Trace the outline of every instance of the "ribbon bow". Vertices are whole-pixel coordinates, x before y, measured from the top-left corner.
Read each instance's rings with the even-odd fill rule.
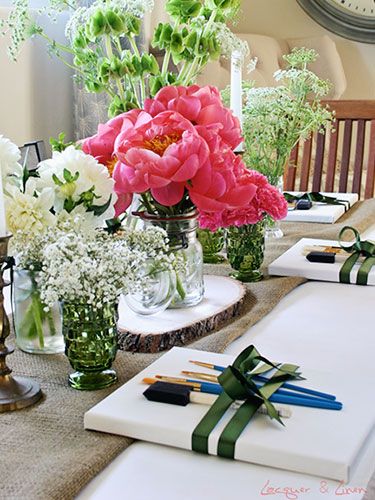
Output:
[[[311,202],[317,202],[326,204],[331,205],[343,205],[346,212],[350,207],[350,203],[348,200],[344,200],[324,195],[319,192],[307,192],[301,195],[293,195],[290,193],[284,192],[284,196],[288,203],[296,202],[302,200],[307,200]]]
[[[356,280],[356,284],[361,285],[367,285],[368,277],[369,272],[375,264],[375,243],[368,240],[362,241],[359,232],[354,228],[350,226],[346,226],[339,232],[339,244],[342,249],[351,254],[346,260],[342,266],[340,272],[340,282],[350,284],[350,275],[353,268],[361,256],[365,258],[358,271]],[[351,231],[354,235],[355,241],[352,245],[344,245],[342,241],[343,234]]]
[[[218,444],[217,455],[228,458],[234,458],[235,444],[238,438],[258,409],[263,403],[266,407],[269,416],[276,419],[282,423],[277,411],[272,403],[267,399],[288,380],[295,379],[302,379],[297,366],[289,364],[275,364],[260,355],[254,346],[250,346],[239,354],[232,365],[228,366],[217,379],[224,390],[194,430],[192,437],[192,449],[198,452],[208,454],[208,442],[209,436],[220,420],[234,401],[239,400],[244,401],[221,433]],[[275,374],[260,388],[253,382],[252,377],[269,371],[276,368]]]

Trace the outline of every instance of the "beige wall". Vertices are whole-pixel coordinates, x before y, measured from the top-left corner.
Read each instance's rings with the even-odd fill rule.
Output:
[[[6,49],[9,40],[0,37],[0,134],[4,135],[20,146],[27,142],[39,139],[44,140],[48,150],[50,137],[56,137],[60,132],[64,131],[69,139],[73,137],[73,92],[71,72],[56,58],[48,55],[44,41],[40,39],[36,39],[26,42],[16,63],[7,58]],[[63,39],[63,27],[66,23],[62,22],[48,29],[53,29],[53,35],[59,40]],[[6,18],[9,12],[9,8],[0,8],[0,18]]]
[[[243,14],[235,27],[236,31],[267,35],[279,38],[306,37],[327,34],[335,41],[339,53],[342,59],[347,81],[347,89],[342,98],[351,99],[375,99],[375,44],[364,44],[348,40],[333,34],[319,25],[304,12],[296,0],[242,0]]]
[[[243,12],[238,22],[234,28],[237,32],[260,34],[281,38],[287,38],[312,37],[326,34],[334,40],[342,60],[347,80],[347,88],[342,98],[347,99],[375,99],[375,44],[366,44],[354,42],[333,34],[319,25],[304,12],[296,0],[242,0],[242,8]],[[166,20],[166,16],[163,12],[164,0],[155,0],[156,7],[151,20],[155,23]]]

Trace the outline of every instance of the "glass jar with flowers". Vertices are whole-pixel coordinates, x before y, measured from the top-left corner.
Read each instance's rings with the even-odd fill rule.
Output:
[[[249,88],[249,84],[244,84],[243,130],[245,147],[244,160],[249,167],[257,170],[267,176],[268,180],[282,192],[283,188],[283,175],[293,149],[300,140],[307,139],[314,132],[322,132],[330,128],[333,115],[320,101],[328,92],[330,88],[329,82],[323,80],[308,69],[308,65],[316,60],[318,55],[313,49],[295,48],[291,53],[283,56],[288,66],[286,70],[278,70],[274,76],[277,87]],[[271,223],[274,219],[268,218],[267,237],[279,237],[283,235],[278,223]],[[252,69],[256,66],[254,62]]]
[[[162,88],[153,99],[147,99],[143,110],[136,109],[119,116],[100,127],[96,135],[83,141],[83,150],[96,157],[104,154],[116,161],[113,176],[117,196],[122,202],[117,214],[129,204],[132,196],[137,193],[140,197],[142,207],[138,214],[148,224],[157,225],[167,231],[171,249],[183,264],[181,273],[176,275],[177,291],[170,307],[186,307],[198,304],[203,299],[203,259],[201,246],[196,237],[197,219],[202,211],[214,214],[247,207],[255,194],[256,189],[242,160],[234,154],[233,149],[242,141],[239,120],[223,105],[218,89],[194,85],[189,87],[173,86]]]
[[[18,182],[15,182],[15,176],[9,176],[5,184],[5,198],[8,229],[12,232],[11,251],[15,257],[16,265],[14,272],[14,320],[17,345],[23,350],[30,353],[49,353],[64,352],[60,310],[57,303],[47,309],[40,296],[39,283],[40,273],[43,267],[43,252],[45,247],[52,243],[62,234],[73,229],[83,232],[92,228],[101,227],[106,219],[114,215],[114,204],[116,197],[113,192],[114,183],[105,167],[92,157],[71,146],[62,152],[54,152],[52,159],[40,163],[37,169],[31,172],[24,168]]]
[[[235,210],[226,210],[218,214],[214,214],[202,212],[200,216],[200,226],[211,231],[215,231],[221,227],[227,227],[227,255],[229,263],[234,270],[231,275],[237,279],[246,282],[252,282],[261,280],[263,276],[261,269],[264,257],[265,229],[266,217],[269,216],[278,221],[287,215],[287,202],[280,191],[270,184],[265,176],[256,171],[247,170],[248,179],[256,188],[256,193],[246,207]]]
[[[113,234],[103,231],[94,230],[78,234],[74,231],[63,234],[53,243],[45,246],[43,253],[43,266],[40,274],[39,283],[41,298],[47,309],[58,301],[61,305],[62,315],[62,326],[65,343],[65,352],[74,371],[69,376],[70,387],[81,390],[92,390],[107,387],[117,381],[117,375],[112,366],[117,350],[117,332],[118,302],[120,294],[134,293],[148,284],[148,276],[142,271],[151,258],[155,270],[169,272],[171,266],[165,232],[154,227],[141,230],[124,229]]]

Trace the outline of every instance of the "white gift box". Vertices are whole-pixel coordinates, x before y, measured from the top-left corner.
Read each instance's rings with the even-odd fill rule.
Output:
[[[301,367],[303,375],[307,380],[293,383],[336,395],[337,399],[343,403],[343,409],[338,411],[292,406],[292,417],[285,421],[285,427],[263,415],[258,414],[252,419],[236,442],[235,459],[248,462],[340,480],[346,481],[364,443],[370,434],[375,422],[375,405],[365,403],[374,401],[375,391],[373,382],[354,375],[348,366],[348,374],[340,374],[306,371]],[[225,366],[234,361],[232,356],[175,347],[86,413],[84,419],[84,427],[88,429],[127,436],[137,439],[190,450],[192,433],[207,411],[209,406],[192,403],[185,407],[147,401],[143,394],[147,386],[141,383],[143,378],[159,375],[180,376],[181,370],[195,369],[189,360],[199,360]],[[209,453],[215,455],[220,434],[234,411],[230,408],[209,437]],[[206,369],[199,367],[200,373]]]
[[[289,210],[287,216],[283,221],[292,222],[304,222],[327,223],[335,223],[345,212],[345,205],[331,205],[315,202],[314,201],[312,208],[308,210]],[[348,202],[351,208],[358,200],[358,194],[354,193],[337,193],[321,192],[322,195],[336,198],[340,200],[344,200]],[[304,192],[299,192],[287,191],[287,193],[298,196],[302,195]]]
[[[313,246],[332,246],[339,247],[338,241],[303,238],[268,266],[268,270],[270,275],[303,277],[308,279],[321,281],[340,282],[339,276],[341,267],[350,254],[342,255],[336,258],[336,263],[320,263],[308,261],[304,252],[305,247],[313,250]],[[354,266],[350,275],[350,284],[356,284],[357,274],[359,267],[363,261],[359,260]],[[375,285],[375,266],[370,270],[367,285]]]

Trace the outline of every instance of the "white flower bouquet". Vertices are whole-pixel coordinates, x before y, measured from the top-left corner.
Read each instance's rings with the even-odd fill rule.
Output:
[[[245,152],[244,159],[248,166],[257,170],[266,175],[271,183],[276,185],[280,176],[282,176],[287,162],[292,150],[299,140],[307,139],[312,132],[319,132],[330,128],[333,115],[320,101],[328,92],[330,88],[330,83],[320,78],[308,69],[308,65],[317,59],[318,55],[313,49],[300,48],[292,50],[290,54],[283,56],[288,66],[286,70],[279,70],[274,75],[276,87],[248,88],[244,91],[243,126],[243,133],[245,141]],[[253,64],[250,69],[255,69]]]
[[[146,286],[150,275],[144,270],[149,268],[149,262],[152,261],[152,272],[168,271],[172,270],[172,257],[168,256],[168,248],[166,234],[162,229],[151,227],[140,230],[126,228],[114,234],[110,234],[102,230],[84,234],[73,232],[63,234],[54,242],[44,247],[42,268],[39,274],[38,283],[42,301],[47,307],[52,307],[56,301],[88,305],[95,309],[101,309],[108,304],[116,304],[120,295],[138,291]]]

